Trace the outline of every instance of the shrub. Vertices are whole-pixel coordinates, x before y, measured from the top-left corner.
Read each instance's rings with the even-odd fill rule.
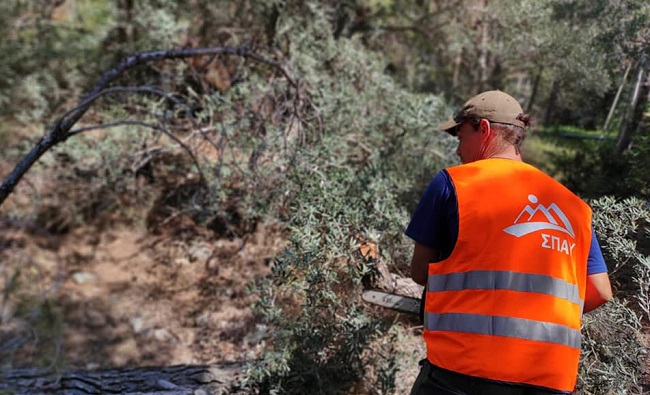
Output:
[[[643,389],[640,384],[640,380],[645,369],[644,365],[648,358],[648,351],[639,337],[641,326],[639,316],[630,308],[625,300],[617,297],[602,307],[584,316],[581,362],[576,394],[644,394]]]
[[[295,56],[290,62],[298,68],[322,118],[322,128],[316,123],[304,123],[306,138],[311,144],[303,146],[289,173],[285,187],[291,199],[289,222],[293,243],[274,263],[271,277],[253,287],[262,296],[256,307],[259,316],[275,329],[275,335],[269,340],[270,350],[262,361],[250,367],[249,386],[265,393],[325,393],[368,392],[364,385],[390,393],[394,390],[397,357],[390,342],[378,340],[390,334],[389,325],[380,318],[371,318],[360,305],[362,270],[356,252],[359,243],[370,240],[380,245],[382,259],[386,260],[393,271],[405,268],[410,246],[405,245],[402,234],[412,209],[414,189],[420,191],[438,169],[449,163],[447,141],[432,128],[443,117],[444,107],[440,99],[408,93],[383,74],[383,66],[377,57],[352,40],[333,41],[329,23],[322,22],[324,10],[310,3],[305,13],[280,22],[279,31],[290,31],[281,24],[291,22],[295,28],[280,41],[287,42]],[[366,366],[375,366],[374,373],[369,377]]]
[[[620,200],[610,197],[604,197],[590,202],[594,211],[594,222],[608,267],[615,292],[614,300],[584,317],[583,340],[578,393],[616,394],[621,393],[642,394],[641,380],[649,357],[649,351],[641,336],[643,313],[648,321],[648,290],[650,286],[650,267],[648,263],[648,255],[650,248],[647,244],[650,219],[650,202],[634,198]]]
[[[31,2],[21,1],[2,2],[0,6],[0,33],[4,39],[0,43],[0,51],[10,54],[0,66],[0,114],[13,117],[25,123],[46,123],[48,118],[70,104],[67,100],[80,94],[97,71],[101,69],[102,61],[107,55],[100,49],[101,43],[115,22],[113,10],[109,3],[99,0],[86,0],[77,2],[72,8],[77,8],[77,12],[68,11],[64,21],[53,20],[51,2]]]

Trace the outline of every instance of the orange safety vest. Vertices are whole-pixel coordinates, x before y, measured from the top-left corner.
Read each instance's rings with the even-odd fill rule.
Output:
[[[458,203],[459,223],[458,239],[450,256],[442,261],[429,263],[424,322],[428,361],[439,367],[467,375],[506,382],[527,384],[564,391],[573,391],[577,376],[581,338],[581,321],[586,289],[586,267],[591,241],[591,211],[588,205],[559,183],[535,168],[522,162],[503,159],[487,159],[446,169],[455,185]]]

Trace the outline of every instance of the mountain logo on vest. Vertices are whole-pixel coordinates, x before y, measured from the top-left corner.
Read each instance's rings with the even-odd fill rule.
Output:
[[[575,239],[575,234],[572,226],[567,217],[557,204],[552,203],[547,207],[538,202],[537,196],[531,194],[527,198],[532,205],[527,204],[514,221],[514,224],[504,229],[505,232],[518,238],[538,231],[553,230],[565,233],[573,239]],[[565,238],[547,234],[541,232],[542,240],[541,247],[555,250],[570,255],[576,245]]]

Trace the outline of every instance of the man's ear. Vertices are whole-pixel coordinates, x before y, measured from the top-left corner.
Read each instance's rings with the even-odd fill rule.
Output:
[[[485,141],[489,139],[492,135],[492,131],[491,126],[488,120],[486,119],[481,119],[479,125],[479,131],[480,131],[482,135],[482,139]]]

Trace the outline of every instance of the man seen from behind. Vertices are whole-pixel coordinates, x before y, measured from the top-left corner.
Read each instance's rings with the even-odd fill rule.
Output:
[[[424,336],[428,354],[410,394],[511,395],[570,394],[575,388],[580,351],[582,314],[592,310],[609,300],[612,294],[606,266],[593,229],[590,206],[552,178],[521,160],[520,148],[529,125],[529,118],[515,99],[502,91],[488,91],[471,98],[453,118],[438,127],[459,139],[457,152],[463,164],[444,169],[434,177],[424,194],[405,233],[416,242],[411,267],[412,278],[426,289],[424,303]]]

